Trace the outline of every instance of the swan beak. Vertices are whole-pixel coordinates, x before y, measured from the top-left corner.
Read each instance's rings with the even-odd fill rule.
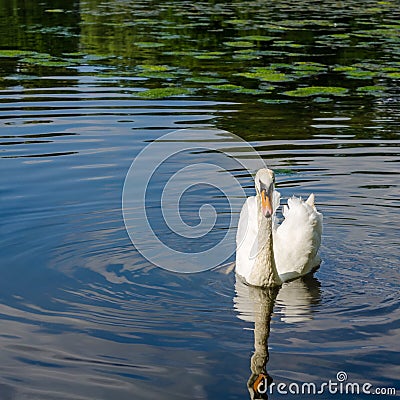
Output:
[[[272,204],[269,191],[268,192],[264,189],[263,189],[260,194],[261,194],[261,198],[262,212],[265,217],[269,218],[271,217],[273,213]]]

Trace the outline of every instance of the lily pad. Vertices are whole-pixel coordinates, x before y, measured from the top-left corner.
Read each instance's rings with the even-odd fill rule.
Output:
[[[279,46],[279,47],[286,46],[293,43],[292,41],[280,40],[276,41],[275,41],[272,46],[276,47]]]
[[[195,55],[194,58],[201,60],[215,60],[220,58],[221,57],[217,55],[207,54],[198,54],[200,55]]]
[[[261,56],[256,54],[257,53],[236,53],[238,54],[233,54],[232,57],[233,59],[241,61],[249,61],[261,58]]]
[[[247,48],[254,47],[254,43],[250,41],[241,41],[237,40],[239,41],[234,41],[224,42],[224,45],[231,47],[243,47]]]
[[[140,69],[144,71],[153,72],[164,72],[172,69],[174,68],[167,65],[157,65],[143,64],[136,66]]]
[[[297,62],[293,64],[292,68],[295,70],[305,71],[322,72],[327,70],[327,66],[326,65],[314,62]]]
[[[334,66],[333,71],[338,72],[344,72],[353,71],[357,70],[357,68],[352,66],[340,66],[340,65],[335,67]]]
[[[334,34],[328,35],[331,37],[335,39],[349,39],[350,37],[350,35],[345,33],[340,33],[338,34]]]
[[[297,89],[291,91],[287,91],[283,93],[288,96],[297,97],[304,97],[320,95],[332,95],[341,96],[347,93],[348,89],[341,87],[327,87],[314,86],[310,87],[301,87]]]
[[[387,89],[387,87],[378,85],[374,85],[376,86],[365,86],[357,88],[356,91],[359,92],[366,94],[368,93],[371,94],[379,94],[383,92]]]
[[[273,40],[277,38],[272,36],[254,35],[248,35],[250,36],[245,36],[239,39],[241,39],[245,41],[250,41],[265,42]]]
[[[179,87],[167,87],[163,88],[157,88],[149,89],[145,91],[142,91],[138,93],[135,93],[136,96],[147,99],[159,99],[184,95],[191,93],[192,92],[188,89],[183,88]]]
[[[347,76],[354,79],[369,79],[374,78],[377,74],[377,72],[361,70],[351,70],[353,71],[348,71],[346,72],[346,76]]]
[[[73,64],[69,62],[64,60],[59,60],[51,58],[49,59],[34,57],[28,57],[21,59],[22,64],[23,63],[28,64],[45,67],[68,67],[72,65]]]
[[[385,75],[386,77],[394,79],[400,79],[400,72],[392,72],[394,73],[389,73]]]
[[[232,20],[227,20],[226,23],[236,25],[244,25],[249,23],[249,21],[248,20],[240,19],[230,19]]]
[[[284,82],[292,80],[293,78],[289,76],[284,73],[276,71],[276,70],[263,67],[253,68],[253,72],[238,73],[237,75],[252,79],[258,79],[262,81],[273,82]]]
[[[157,48],[165,46],[165,44],[156,42],[136,42],[135,45],[141,48]]]
[[[0,58],[19,58],[29,56],[34,54],[36,53],[31,51],[17,50],[0,50]]]
[[[163,54],[169,56],[179,56],[177,57],[185,56],[194,57],[200,55],[199,51],[191,51],[187,50],[189,51],[163,51]]]
[[[202,60],[210,60],[219,59],[222,55],[226,54],[224,52],[216,51],[212,52],[207,52],[197,53],[193,55],[194,57],[194,58]]]
[[[238,85],[230,84],[223,84],[219,85],[212,85],[208,86],[209,88],[213,90],[230,91],[236,91],[240,89],[244,89],[244,87]]]
[[[264,94],[265,92],[264,90],[256,89],[244,88],[240,88],[236,90],[233,91],[236,93],[251,95],[257,95]]]

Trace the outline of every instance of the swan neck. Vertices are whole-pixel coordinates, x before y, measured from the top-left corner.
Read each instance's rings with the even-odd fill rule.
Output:
[[[268,287],[281,285],[282,283],[276,268],[273,249],[273,237],[272,218],[267,218],[263,215],[261,207],[261,196],[257,194],[258,224],[258,252],[252,273],[253,277],[258,281],[256,286]]]

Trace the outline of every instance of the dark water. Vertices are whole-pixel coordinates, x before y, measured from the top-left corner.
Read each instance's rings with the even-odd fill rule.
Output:
[[[375,387],[400,388],[399,347],[399,223],[399,135],[400,13],[396,1],[337,2],[192,2],[110,1],[64,2],[0,1],[0,158],[1,228],[0,333],[0,399],[248,399],[247,385],[255,334],[265,333],[271,309],[268,372],[276,383],[326,382],[342,370],[348,374],[348,382],[369,382]],[[204,129],[208,135],[229,131],[249,141],[277,174],[277,182],[284,201],[293,194],[305,196],[314,191],[318,207],[324,213],[323,264],[313,279],[285,284],[275,299],[258,292],[250,294],[225,267],[195,274],[178,274],[153,266],[134,249],[125,229],[121,208],[122,188],[131,162],[147,144],[169,132],[181,129]],[[231,167],[248,194],[252,194],[252,181],[246,172]],[[205,204],[211,195],[204,189],[189,193],[193,205]],[[309,96],[293,96],[293,91],[305,87],[313,88]],[[270,398],[311,398],[305,396],[274,393]],[[174,174],[177,163],[165,166],[164,173]],[[341,395],[326,393],[318,398],[332,399]],[[193,161],[193,155],[182,158],[182,166]],[[203,152],[198,158],[206,161],[214,155]],[[189,209],[185,213],[198,216],[197,211]]]

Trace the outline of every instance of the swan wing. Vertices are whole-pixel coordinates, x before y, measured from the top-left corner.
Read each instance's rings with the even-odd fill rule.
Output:
[[[256,196],[248,197],[242,208],[239,219],[236,240],[236,273],[247,281],[251,273],[257,253],[258,243],[257,238],[258,234],[257,207]]]
[[[312,193],[306,202],[299,198],[293,197],[288,200],[288,205],[283,208],[284,221],[275,229],[273,242],[274,246],[274,255],[277,269],[282,281],[290,280],[306,274],[319,265],[320,261],[320,257],[317,253],[320,246],[322,233],[322,214],[318,212],[314,204],[314,196]]]

